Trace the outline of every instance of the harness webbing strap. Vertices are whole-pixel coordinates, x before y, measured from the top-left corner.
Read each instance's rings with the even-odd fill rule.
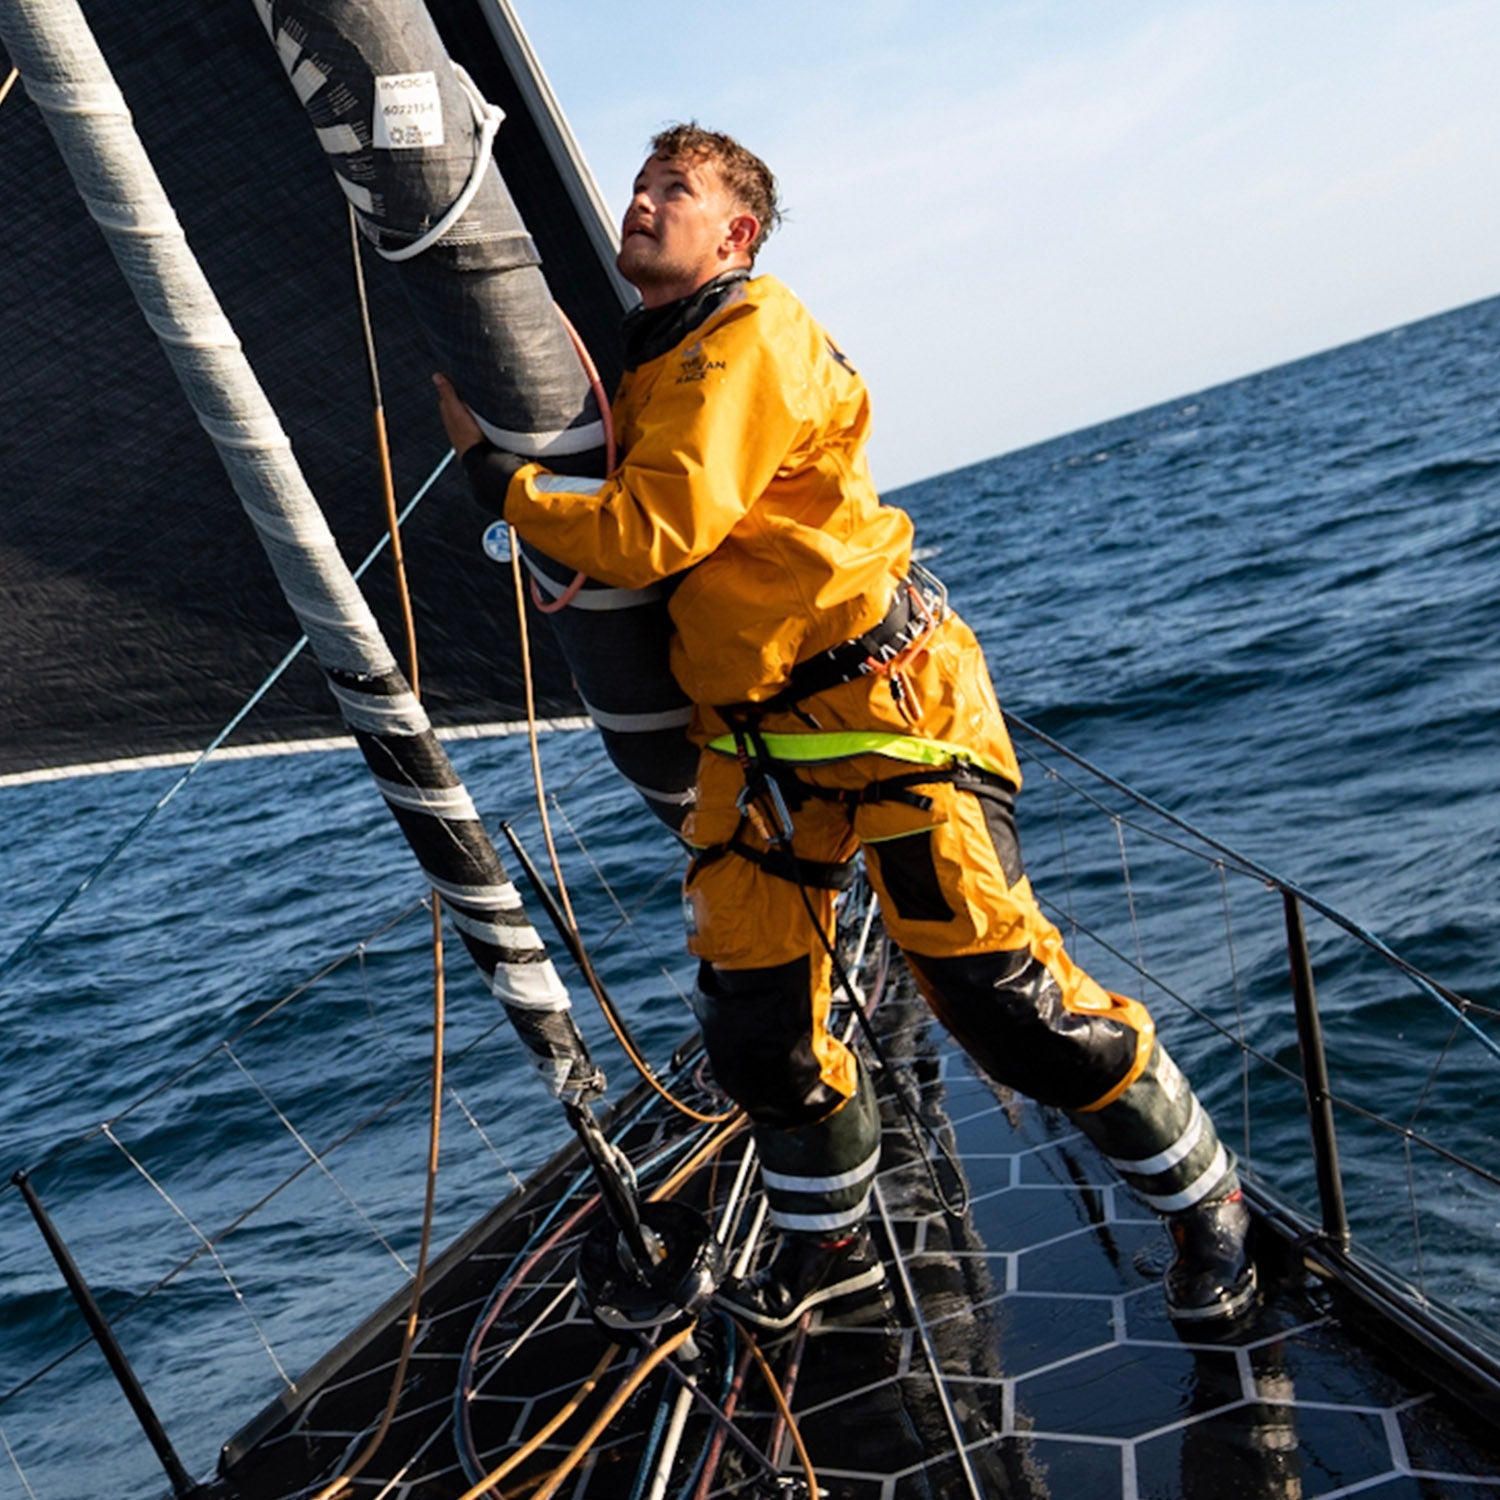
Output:
[[[769,874],[808,887],[837,891],[847,889],[852,883],[855,872],[853,860],[840,863],[818,861],[796,856],[784,849],[774,847],[763,851],[745,843],[737,837],[723,848],[757,865]]]
[[[753,862],[770,874],[810,888],[844,890],[853,877],[853,861],[834,863],[810,860],[794,854],[791,848],[792,827],[786,814],[798,810],[808,798],[851,807],[886,801],[900,801],[926,812],[933,801],[915,788],[951,782],[979,797],[1010,804],[1017,788],[1009,778],[973,760],[947,760],[913,772],[876,779],[859,788],[824,787],[798,777],[793,766],[778,758],[772,744],[807,740],[889,739],[919,747],[945,745],[939,741],[912,741],[899,736],[881,736],[865,733],[814,735],[763,735],[751,724],[711,744],[711,749],[735,754],[743,767],[747,783],[740,800],[741,822],[731,840],[699,850],[694,861],[694,870],[732,853]],[[751,820],[768,839],[769,847],[763,851],[745,843],[739,835]],[[765,811],[771,811],[771,828],[766,827]],[[756,810],[756,800],[774,805]]]
[[[730,841],[696,851],[688,873],[689,883],[696,871],[732,853],[757,865],[773,876],[812,888],[840,891],[849,887],[855,875],[853,860],[844,863],[817,861],[796,856],[784,849],[775,847],[762,851],[744,842],[737,833]]]
[[[946,769],[956,764],[973,767],[999,779],[1014,791],[1014,784],[1001,767],[969,747],[938,739],[917,738],[888,731],[852,730],[846,731],[756,732],[754,739],[770,761],[796,765],[826,764],[870,753],[907,763]],[[713,738],[707,748],[723,755],[738,756],[740,752],[733,732]]]

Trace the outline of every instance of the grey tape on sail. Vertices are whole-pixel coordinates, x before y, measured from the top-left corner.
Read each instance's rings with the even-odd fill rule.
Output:
[[[50,0],[46,6],[0,7],[0,39],[44,116],[85,201],[91,208],[150,326],[172,332],[161,344],[199,420],[211,436],[237,493],[261,536],[270,560],[398,822],[433,885],[472,892],[478,918],[532,934],[507,949],[463,933],[468,948],[556,1092],[586,1098],[603,1085],[570,1016],[560,1013],[567,1000],[515,895],[492,844],[415,700],[336,547],[277,420],[227,324],[217,300],[189,249],[81,12],[72,0]],[[460,805],[468,816],[447,817]],[[388,733],[392,713],[401,723]]]
[[[339,183],[358,187],[357,215],[363,235],[381,252],[400,255],[422,241],[472,189],[467,206],[433,244],[394,266],[436,358],[498,445],[549,461],[603,448],[603,427],[591,389],[540,270],[538,254],[489,153],[490,139],[467,81],[456,73],[421,0],[385,0],[377,7],[359,0],[257,0],[257,8]]]

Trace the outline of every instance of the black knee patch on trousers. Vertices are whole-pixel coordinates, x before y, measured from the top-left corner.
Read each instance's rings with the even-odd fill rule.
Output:
[[[827,1116],[844,1098],[822,1081],[820,1065],[813,1052],[810,959],[801,957],[786,964],[751,970],[728,970],[701,963],[693,1004],[716,1080],[756,1123],[783,1129],[807,1126]]]
[[[907,958],[933,1011],[969,1054],[993,1079],[1048,1104],[1078,1110],[1105,1096],[1128,1075],[1136,1060],[1137,1033],[1113,1017],[1067,1011],[1058,985],[1046,968],[1026,950],[940,958],[908,954]]]

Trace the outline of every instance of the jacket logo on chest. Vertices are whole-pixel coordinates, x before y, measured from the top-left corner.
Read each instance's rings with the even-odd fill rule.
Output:
[[[695,342],[684,349],[679,357],[680,370],[675,383],[680,384],[701,383],[710,371],[723,370],[727,367],[724,360],[708,360],[703,352],[702,340]]]

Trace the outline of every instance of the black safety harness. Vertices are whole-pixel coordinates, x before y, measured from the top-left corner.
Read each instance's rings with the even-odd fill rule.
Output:
[[[925,767],[873,780],[859,789],[820,786],[798,775],[795,764],[776,758],[767,746],[759,725],[768,714],[789,710],[815,730],[821,727],[800,705],[804,700],[865,675],[886,677],[896,703],[915,717],[912,692],[900,669],[947,614],[946,589],[933,575],[915,565],[911,576],[899,581],[885,617],[867,632],[794,665],[784,687],[768,699],[715,707],[733,738],[745,784],[736,802],[742,817],[731,840],[699,851],[693,862],[693,872],[732,852],[776,876],[807,887],[841,891],[854,880],[854,863],[808,860],[792,852],[793,816],[809,799],[843,805],[852,817],[857,806],[897,801],[927,812],[934,802],[916,788],[951,782],[980,797],[1012,802],[1017,788],[1008,778],[968,762]],[[742,838],[747,825],[753,826],[767,847],[761,850]]]

